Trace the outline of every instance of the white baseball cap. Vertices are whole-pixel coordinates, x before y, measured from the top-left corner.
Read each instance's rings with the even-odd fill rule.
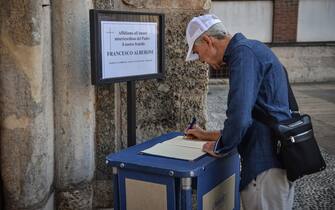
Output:
[[[199,16],[192,18],[187,27],[186,33],[186,37],[189,48],[186,58],[186,61],[190,61],[199,59],[198,55],[193,53],[193,47],[195,40],[199,37],[205,32],[212,26],[217,23],[223,22],[218,18],[218,17],[212,14],[207,14],[205,15]]]

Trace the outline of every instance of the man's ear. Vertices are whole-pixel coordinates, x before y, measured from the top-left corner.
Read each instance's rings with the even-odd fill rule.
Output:
[[[205,36],[204,34],[202,38],[203,42],[204,42],[208,45],[210,45],[208,46],[212,45],[212,39],[209,37],[211,36],[209,36],[205,34]]]

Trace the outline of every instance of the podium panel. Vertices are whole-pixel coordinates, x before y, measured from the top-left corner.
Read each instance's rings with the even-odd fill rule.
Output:
[[[207,193],[206,194],[202,196],[203,204],[203,209],[220,210],[229,210],[234,209],[234,200],[235,193],[234,195],[235,185],[235,175],[232,175],[227,179],[223,181]]]
[[[126,178],[126,208],[129,210],[144,210],[142,209],[151,210],[157,210],[155,209],[167,210],[167,194],[165,185],[131,179]]]

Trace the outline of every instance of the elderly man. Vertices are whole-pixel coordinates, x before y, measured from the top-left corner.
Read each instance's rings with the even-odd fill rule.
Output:
[[[292,209],[294,190],[294,185],[287,180],[286,173],[276,152],[276,145],[269,127],[252,118],[252,111],[255,103],[267,111],[278,120],[283,120],[291,117],[289,109],[287,80],[282,65],[272,51],[261,42],[247,39],[243,34],[239,33],[232,36],[228,33],[221,20],[214,15],[209,14],[195,17],[188,23],[186,34],[189,49],[187,54],[186,61],[197,60],[207,63],[215,69],[219,69],[225,62],[229,70],[229,91],[226,114],[227,118],[224,123],[223,129],[219,131],[206,131],[196,125],[185,131],[187,135],[208,141],[204,146],[203,150],[216,157],[237,147],[241,160],[242,166],[240,188],[243,208],[247,210],[276,209],[287,210]]]

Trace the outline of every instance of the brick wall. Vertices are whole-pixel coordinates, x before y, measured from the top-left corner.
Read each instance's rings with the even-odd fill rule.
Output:
[[[275,43],[279,43],[296,42],[297,28],[298,10],[299,0],[274,0],[273,19],[273,40],[271,40]]]

